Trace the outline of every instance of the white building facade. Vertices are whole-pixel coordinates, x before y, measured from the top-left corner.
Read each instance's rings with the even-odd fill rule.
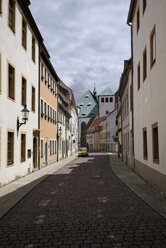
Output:
[[[77,152],[78,150],[78,115],[77,108],[75,104],[76,103],[72,104],[71,108],[71,112],[70,127],[71,127],[70,129],[71,145],[71,155]]]
[[[99,117],[102,117],[107,115],[115,109],[115,95],[113,91],[111,89],[107,88],[105,90],[98,95],[99,109]]]
[[[130,6],[128,18],[128,24],[132,25],[133,62],[133,89],[134,97],[133,95],[134,103],[134,142],[135,164],[135,171],[139,174],[166,196],[166,154],[165,150],[166,138],[166,98],[165,94],[166,90],[165,75],[166,53],[165,51],[166,37],[165,25],[166,21],[166,1],[162,0],[158,1],[154,0],[150,0],[144,1],[140,0],[134,1],[132,0]]]
[[[38,76],[39,66],[39,42],[42,38],[32,17],[28,7],[28,1],[3,1],[0,16],[0,138],[0,186],[8,183],[31,172],[38,167],[38,86],[39,80]],[[21,111],[23,108],[26,104],[29,111],[29,119],[25,125],[22,125],[17,131],[17,117],[21,123]]]

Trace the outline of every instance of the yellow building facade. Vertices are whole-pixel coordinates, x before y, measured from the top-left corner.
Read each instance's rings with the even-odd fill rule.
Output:
[[[41,73],[40,74],[41,78],[40,83],[40,163],[41,167],[45,166],[57,161],[57,86],[59,79],[49,59],[49,55],[46,49],[44,47],[41,53],[40,65],[40,69]]]

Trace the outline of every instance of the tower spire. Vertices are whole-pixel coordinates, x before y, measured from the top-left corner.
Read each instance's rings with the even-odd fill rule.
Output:
[[[96,98],[97,94],[96,87],[94,83],[94,87],[93,94]]]

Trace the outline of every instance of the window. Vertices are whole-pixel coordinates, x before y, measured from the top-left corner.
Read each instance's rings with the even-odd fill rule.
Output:
[[[144,14],[146,7],[146,3],[147,5],[146,0],[143,0],[143,14]]]
[[[41,140],[41,157],[42,159],[44,154],[43,153],[43,140]]]
[[[50,107],[50,120],[52,123],[52,107]]]
[[[52,141],[50,141],[50,155],[52,155]]]
[[[50,108],[48,104],[48,113],[47,111],[48,115],[48,121],[50,117]]]
[[[113,97],[110,97],[110,102],[113,102]]]
[[[45,67],[45,84],[47,84],[47,69]]]
[[[32,111],[35,111],[35,89],[32,85]]]
[[[15,32],[15,0],[9,0],[9,10],[8,21],[9,27],[13,30],[11,31]]]
[[[2,12],[2,0],[0,0],[0,15]]]
[[[44,66],[42,62],[41,65],[41,80],[44,81]]]
[[[32,59],[35,63],[35,39],[33,35],[32,38]]]
[[[44,115],[44,111],[43,106],[44,108],[43,104],[43,100],[41,98],[41,119]]]
[[[21,162],[24,162],[26,159],[26,134],[21,134]]]
[[[109,113],[108,109],[107,111],[106,109],[106,115],[110,114]]]
[[[54,113],[54,119],[56,125],[56,110]]]
[[[55,142],[54,147],[54,154],[56,154],[56,140],[53,142]]]
[[[156,37],[155,26],[154,26],[150,36],[150,62],[151,68],[154,64],[156,59]]]
[[[101,102],[104,102],[104,98],[101,98]]]
[[[27,48],[27,24],[24,18],[22,18],[22,44],[25,49]]]
[[[147,139],[147,129],[145,128],[143,128],[143,157],[146,161],[148,158],[148,154]]]
[[[140,88],[140,61],[137,67],[137,88],[139,91]]]
[[[156,123],[152,125],[152,139],[153,143],[152,141],[153,147],[152,147],[153,149],[153,162],[155,163],[159,163],[159,147],[158,132],[158,123]]]
[[[108,102],[108,98],[107,97],[105,98],[106,102]]]
[[[13,101],[15,98],[15,71],[14,67],[9,64],[8,65],[8,97],[12,99]]]
[[[45,101],[44,106],[44,108],[45,120],[47,116],[47,105]]]
[[[26,105],[26,94],[27,82],[25,78],[23,76],[22,78],[22,90],[21,97],[22,95],[21,99],[21,103],[22,105]]]
[[[0,55],[0,95],[1,93],[1,53]]]
[[[137,13],[137,33],[139,31],[140,25],[140,13],[138,8]]]
[[[143,82],[146,78],[147,74],[147,57],[146,46],[143,53]]]
[[[8,141],[7,146],[7,165],[12,165],[14,162],[14,132],[10,132],[10,130],[7,135],[7,143]]]

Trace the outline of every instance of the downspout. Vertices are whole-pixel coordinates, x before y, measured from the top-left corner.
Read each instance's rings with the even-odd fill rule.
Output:
[[[133,77],[134,72],[133,61],[133,27],[131,23],[126,23],[130,26],[131,30],[131,87],[132,93],[131,104],[132,110],[131,108],[132,114],[132,152],[133,158],[135,158],[135,154],[134,141],[134,91],[133,80],[134,82]],[[135,163],[133,163],[133,167],[135,167]]]
[[[58,109],[58,95],[59,87],[58,82],[56,82],[57,84],[57,100],[56,98],[57,102],[57,115],[56,119],[57,127],[57,163],[59,160],[59,139],[58,130],[59,124],[58,126],[59,120],[59,116],[58,112],[59,114]]]
[[[38,168],[40,171],[40,80],[41,76],[40,73],[41,75],[40,68],[40,58],[41,48],[41,44],[39,40],[39,48],[38,63],[39,63],[38,66],[38,77],[39,75],[38,82],[38,131],[39,129],[38,136]]]

